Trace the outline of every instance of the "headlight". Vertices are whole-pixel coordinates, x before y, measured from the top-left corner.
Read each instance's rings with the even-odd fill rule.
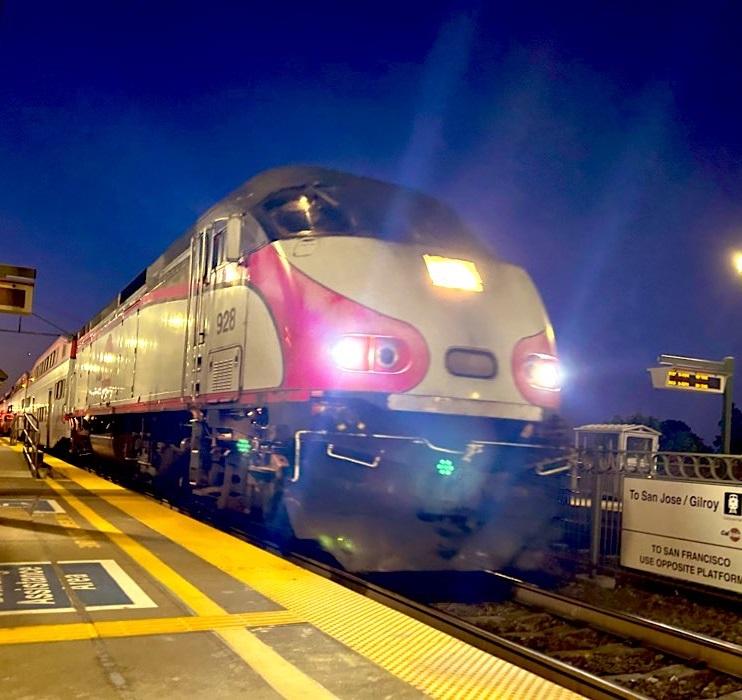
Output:
[[[410,353],[405,343],[399,338],[383,336],[354,334],[344,336],[335,342],[330,349],[331,356],[335,364],[343,370],[358,372],[395,373],[406,370],[410,365]]]
[[[337,366],[344,370],[365,372],[369,370],[369,352],[370,336],[362,335],[348,335],[343,337],[333,345],[330,352],[333,360]]]
[[[526,380],[530,386],[537,389],[549,391],[559,391],[561,388],[561,373],[558,359],[555,356],[539,353],[529,355],[526,359],[525,367],[526,371]]]
[[[483,292],[483,282],[474,262],[470,261],[425,254],[423,258],[427,268],[429,276],[434,286],[470,291]]]

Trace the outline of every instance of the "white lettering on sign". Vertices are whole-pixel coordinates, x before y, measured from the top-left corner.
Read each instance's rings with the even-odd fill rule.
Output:
[[[88,611],[145,608],[157,606],[115,560],[69,560],[55,562],[16,562],[0,563],[0,615],[73,612],[72,602]]]
[[[38,566],[23,566],[19,568],[18,580],[20,588],[24,598],[17,603],[20,605],[35,605],[40,604],[51,605],[55,605],[55,599],[49,583],[42,567]]]
[[[702,496],[687,494],[683,496],[675,495],[663,491],[662,493],[654,493],[645,489],[641,490],[630,488],[629,493],[630,499],[673,506],[688,506],[692,508],[700,508],[707,509],[715,513],[719,510],[721,501],[709,499]]]
[[[96,587],[89,575],[83,573],[81,574],[65,574],[65,578],[67,582],[72,590],[88,590],[95,591]]]
[[[742,512],[738,515],[736,506],[742,498],[742,486],[721,484],[708,484],[629,477],[624,479],[622,529],[621,565],[742,593]]]

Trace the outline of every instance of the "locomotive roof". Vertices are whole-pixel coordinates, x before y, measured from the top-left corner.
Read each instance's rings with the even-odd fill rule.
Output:
[[[238,213],[257,210],[259,204],[272,194],[282,190],[304,186],[319,185],[330,187],[343,184],[373,186],[379,190],[394,191],[441,208],[449,209],[433,197],[407,187],[368,177],[317,166],[283,166],[264,171],[251,178],[203,213],[189,229],[167,249],[163,256],[168,261],[173,259],[186,250],[192,235],[215,220],[228,217]]]
[[[329,187],[340,185],[372,186],[377,191],[389,193],[394,192],[451,212],[449,208],[431,196],[410,188],[376,179],[318,166],[294,165],[273,168],[257,174],[212,206],[205,212],[155,260],[134,278],[115,299],[91,319],[80,331],[80,336],[112,313],[120,304],[129,299],[140,289],[154,286],[157,282],[158,273],[189,248],[192,236],[214,221],[244,212],[256,213],[260,204],[270,195],[285,189],[316,185]]]

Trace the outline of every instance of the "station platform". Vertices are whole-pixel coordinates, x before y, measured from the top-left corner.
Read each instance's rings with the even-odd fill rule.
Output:
[[[99,477],[47,455],[51,476],[42,480],[32,478],[19,449],[0,439],[0,676],[4,699],[79,698],[113,699],[164,698],[457,698],[567,699],[580,696],[254,546]]]

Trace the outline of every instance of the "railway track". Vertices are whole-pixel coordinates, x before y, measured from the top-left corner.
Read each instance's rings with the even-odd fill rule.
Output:
[[[742,647],[734,644],[637,616],[604,609],[585,603],[520,582],[513,582],[514,600],[518,603],[546,610],[562,618],[583,622],[612,634],[635,640],[654,648],[681,658],[702,662],[712,669],[733,675],[742,675]]]
[[[638,697],[675,700],[742,697],[742,646],[655,622],[641,617],[608,611],[492,572],[482,572],[467,579],[463,576],[445,576],[425,582],[419,575],[381,575],[374,578],[386,588],[391,588],[448,617],[444,619],[434,616],[425,621],[458,636],[450,617],[464,623],[467,636],[474,627],[480,634],[467,637],[467,641],[590,697]],[[543,656],[591,676],[590,684],[580,686],[574,676],[564,675],[561,667],[544,665]],[[531,657],[524,652],[524,648],[542,656]]]
[[[562,661],[644,697],[667,699],[722,697],[742,689],[742,647],[720,640],[655,622],[646,618],[603,609],[496,574],[491,574],[496,581],[494,601],[474,603],[438,603],[436,607],[471,624]],[[510,595],[503,596],[501,587],[510,585]]]
[[[742,698],[742,646],[639,617],[596,607],[495,572],[477,572],[473,574],[378,574],[363,578],[349,574],[308,555],[287,551],[278,545],[263,541],[256,533],[230,528],[233,533],[272,550],[279,555],[479,648],[558,684],[592,698],[654,698],[669,700],[724,697],[734,693],[734,700]],[[441,602],[461,599],[476,598],[476,602]]]

